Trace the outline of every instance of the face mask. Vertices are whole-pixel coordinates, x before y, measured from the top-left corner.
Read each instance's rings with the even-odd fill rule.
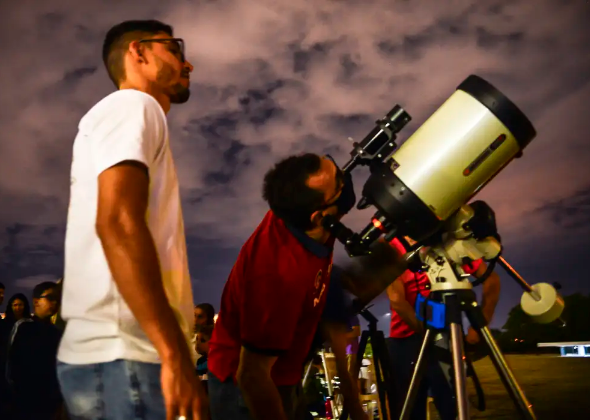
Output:
[[[344,174],[344,183],[342,191],[339,197],[333,204],[337,206],[338,214],[342,215],[346,215],[354,206],[356,202],[356,197],[352,180],[351,173]]]
[[[337,206],[338,214],[342,216],[347,214],[354,206],[356,202],[356,196],[354,190],[354,186],[352,181],[352,177],[350,173],[343,174],[341,173],[343,177],[343,187],[340,196],[332,203],[328,206],[323,207],[325,208],[333,206]],[[338,166],[334,159],[329,155],[325,156],[332,161],[337,169]]]

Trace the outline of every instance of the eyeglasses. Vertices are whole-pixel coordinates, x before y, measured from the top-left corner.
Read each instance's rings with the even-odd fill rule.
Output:
[[[140,43],[165,43],[169,45],[169,49],[183,64],[185,61],[185,51],[184,40],[180,38],[154,38],[150,39],[144,39],[137,41]]]
[[[48,294],[46,295],[42,295],[38,298],[41,299],[43,299],[44,298],[52,302],[54,302],[58,300],[57,296],[53,294]]]

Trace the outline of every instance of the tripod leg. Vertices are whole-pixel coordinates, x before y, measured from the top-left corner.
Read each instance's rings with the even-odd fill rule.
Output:
[[[358,380],[367,344],[369,340],[370,334],[368,330],[362,332],[357,351],[356,358],[356,362],[354,366],[354,369],[351,373],[353,380]],[[347,420],[349,416],[348,411],[344,407],[340,414],[339,420]],[[359,390],[362,394],[362,391],[359,387]]]
[[[532,405],[527,399],[524,393],[517,382],[503,355],[500,350],[487,326],[480,329],[480,333],[483,337],[490,352],[490,356],[503,383],[512,399],[519,410],[523,419],[531,420],[535,420],[536,417],[532,409]]]
[[[536,419],[532,406],[521,389],[491,333],[486,325],[486,321],[480,307],[474,299],[470,305],[466,305],[466,313],[470,322],[484,340],[489,351],[490,357],[505,387],[520,413],[523,419],[530,420]]]
[[[458,416],[459,420],[469,420],[469,404],[467,396],[467,391],[466,374],[463,362],[464,355],[463,342],[463,335],[461,325],[452,321],[449,326],[451,341],[451,350],[453,361],[453,370],[457,401]]]
[[[420,384],[423,375],[427,365],[426,362],[427,354],[434,337],[435,332],[427,328],[420,351],[406,396],[400,418],[402,420],[408,420],[410,416]]]
[[[384,418],[387,419],[391,418],[391,413],[395,411],[393,396],[393,392],[391,385],[391,366],[389,362],[389,358],[388,351],[383,332],[381,331],[374,331],[371,337],[371,341],[373,350],[373,356],[376,373],[377,386],[381,404],[381,410]]]

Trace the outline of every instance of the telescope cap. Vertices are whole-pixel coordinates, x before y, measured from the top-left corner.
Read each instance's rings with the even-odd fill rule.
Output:
[[[519,108],[503,94],[492,85],[482,78],[475,75],[470,75],[456,88],[467,93],[476,99],[490,110],[510,131],[515,138],[519,145],[521,150],[525,148],[532,140],[536,135],[536,131],[531,122]]]

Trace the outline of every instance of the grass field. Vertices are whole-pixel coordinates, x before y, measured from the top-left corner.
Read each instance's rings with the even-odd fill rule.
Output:
[[[537,356],[525,355],[507,355],[507,360],[524,392],[532,405],[538,420],[590,418],[590,358],[570,358],[546,355]],[[486,409],[483,413],[475,409],[476,395],[469,379],[469,395],[471,402],[471,419],[490,419],[511,420],[520,418],[511,399],[502,384],[489,358],[485,358],[475,363],[475,368],[483,387],[486,397]],[[435,407],[431,404],[430,411],[432,420],[438,419]]]

